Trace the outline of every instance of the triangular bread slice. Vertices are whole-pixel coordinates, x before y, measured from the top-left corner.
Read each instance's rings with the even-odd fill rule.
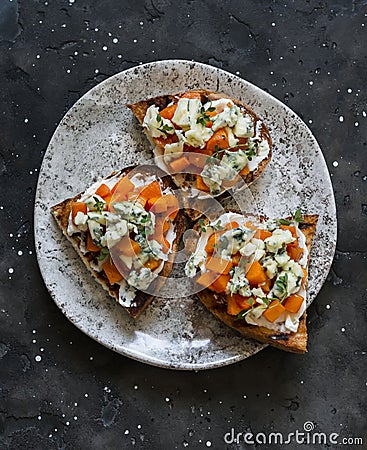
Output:
[[[86,246],[88,231],[77,232],[70,235],[68,232],[69,220],[72,209],[72,205],[80,200],[84,193],[79,193],[78,195],[67,199],[56,205],[51,208],[51,212],[59,227],[78,254],[86,267],[94,278],[108,293],[113,298],[118,302],[120,297],[119,294],[120,286],[116,283],[111,284],[103,270],[96,270],[98,253],[86,251]],[[135,297],[129,306],[123,306],[131,317],[136,318],[145,310],[165,283],[165,279],[171,273],[173,265],[173,257],[171,256],[164,264],[159,277],[156,278],[149,287],[149,293],[137,290]],[[180,210],[172,222],[176,236],[171,245],[171,253],[174,254],[177,250],[180,239],[186,227],[186,223],[185,214]],[[134,170],[134,167],[129,167],[122,170],[113,172],[112,174],[95,184],[101,184],[113,179],[114,183],[127,175]],[[163,190],[168,188],[173,191],[177,189],[173,182],[169,176],[160,177],[158,172],[157,178]],[[150,167],[145,174],[152,175],[152,171],[157,173],[159,169]],[[139,171],[144,170],[139,167]]]
[[[153,105],[158,106],[159,112],[172,103],[176,103],[184,95],[189,93],[194,94],[199,94],[202,103],[211,102],[225,98],[230,100],[252,119],[254,126],[255,134],[259,139],[267,142],[269,146],[269,150],[267,156],[259,162],[256,168],[241,176],[242,181],[233,186],[233,191],[241,185],[249,186],[260,177],[270,160],[272,155],[272,140],[268,129],[264,123],[260,118],[250,107],[239,100],[224,94],[202,89],[198,89],[192,91],[182,92],[175,94],[164,95],[153,98],[143,100],[127,106],[133,113],[141,125],[149,107]],[[144,131],[151,144],[158,165],[163,169],[167,170],[172,176],[177,186],[188,193],[195,187],[198,174],[194,173],[175,173],[164,163],[164,148],[156,144],[145,128]],[[183,203],[187,214],[191,220],[196,220],[202,215],[204,210],[210,205],[210,200],[205,199],[205,194],[202,199],[197,199],[197,191],[193,196],[190,194],[183,196]],[[226,196],[230,187],[224,188],[217,198],[219,201]]]
[[[248,324],[245,320],[239,320],[234,316],[227,314],[227,305],[225,296],[214,292],[207,288],[197,293],[200,300],[210,312],[227,325],[237,331],[244,336],[289,352],[300,353],[305,353],[307,350],[307,337],[306,310],[300,318],[299,324],[297,332],[284,333],[260,326]],[[315,234],[318,217],[317,215],[303,215],[303,222],[299,224],[299,228],[305,236],[306,245],[308,250],[308,257],[307,268],[309,263],[309,257],[313,238]],[[210,220],[206,219],[194,227],[200,234],[200,228],[209,224]],[[306,278],[305,287],[307,292],[307,280]],[[191,251],[193,246],[191,242]],[[263,216],[262,220],[266,220]]]

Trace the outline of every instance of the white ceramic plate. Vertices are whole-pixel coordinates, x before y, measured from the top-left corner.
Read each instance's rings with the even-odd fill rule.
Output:
[[[110,298],[95,282],[55,224],[50,213],[51,206],[84,190],[98,177],[107,175],[114,170],[150,159],[147,142],[132,113],[123,105],[153,96],[178,92],[186,89],[203,88],[226,93],[247,103],[263,118],[270,130],[274,142],[273,158],[262,176],[250,188],[261,212],[271,217],[280,217],[299,208],[308,213],[316,213],[320,216],[312,252],[309,281],[309,303],[313,301],[325,280],[331,266],[336,244],[336,208],[330,178],[321,150],[311,132],[295,113],[273,97],[257,87],[225,71],[200,63],[177,60],[169,60],[145,64],[117,74],[106,80],[84,95],[67,113],[55,131],[44,158],[39,178],[35,207],[35,236],[38,260],[43,277],[53,299],[70,321],[89,336],[106,346],[124,355],[149,364],[178,369],[204,369],[218,367],[241,360],[261,350],[265,346],[241,337],[218,321],[195,298],[156,299],[137,321],[130,319],[122,308]]]

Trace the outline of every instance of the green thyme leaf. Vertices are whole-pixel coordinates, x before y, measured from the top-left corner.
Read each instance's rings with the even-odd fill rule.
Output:
[[[93,198],[95,201],[94,208],[96,208],[98,212],[99,213],[101,214],[104,209],[105,203],[105,202],[99,200],[97,197],[93,196]]]
[[[292,217],[294,221],[300,223],[304,222],[304,220],[302,218],[302,214],[301,209],[297,209],[293,215],[292,213]]]
[[[288,226],[289,225],[290,225],[291,222],[289,220],[283,219],[278,219],[276,220],[277,224]]]
[[[206,232],[206,227],[204,225],[204,219],[199,219],[198,224],[200,228],[201,232]]]
[[[104,247],[103,247],[100,252],[99,256],[97,257],[98,261],[102,261],[103,260],[109,255],[109,251],[108,248]]]

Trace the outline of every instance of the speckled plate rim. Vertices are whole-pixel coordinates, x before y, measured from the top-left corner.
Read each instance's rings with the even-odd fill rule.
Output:
[[[72,114],[74,108],[84,101],[86,97],[92,94],[106,84],[112,82],[116,79],[123,73],[131,73],[137,70],[149,68],[149,66],[165,65],[170,64],[192,64],[212,71],[218,74],[226,75],[232,78],[250,88],[271,102],[284,110],[307,131],[309,137],[317,149],[323,165],[322,169],[325,176],[324,181],[328,184],[331,189],[332,195],[332,203],[330,206],[334,220],[332,224],[332,228],[333,242],[332,247],[329,251],[330,257],[328,263],[324,268],[322,276],[318,281],[317,285],[314,291],[314,299],[320,291],[326,279],[331,268],[335,253],[337,236],[337,222],[335,198],[333,194],[332,184],[328,168],[320,146],[314,135],[302,119],[290,108],[279,100],[255,85],[229,72],[200,62],[176,59],[169,59],[167,60],[160,60],[132,67],[109,77],[88,91],[68,110],[59,123],[50,140],[49,146],[59,131],[59,125]],[[132,359],[154,366],[178,370],[203,370],[222,367],[241,361],[267,347],[267,345],[262,345],[253,351],[251,355],[244,355],[240,353],[229,358],[216,360],[210,363],[173,363],[154,357],[150,357],[145,354],[141,354],[136,351],[131,351],[127,348],[122,351],[111,342],[105,339],[100,339],[87,329],[83,328],[68,312],[60,303],[57,297],[47,282],[42,266],[38,246],[36,245],[36,254],[39,264],[40,270],[46,286],[51,296],[66,318],[84,333],[96,341],[108,348]],[[37,212],[35,206],[34,215],[34,235],[36,244],[38,240],[37,231]],[[35,197],[37,201],[40,182],[40,177],[39,175]],[[45,159],[44,157],[39,174],[44,170]]]

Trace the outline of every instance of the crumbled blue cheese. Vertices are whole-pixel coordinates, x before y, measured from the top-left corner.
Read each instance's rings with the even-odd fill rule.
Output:
[[[275,260],[278,266],[283,267],[290,259],[290,258],[286,251],[283,252],[278,254],[277,253],[274,257],[274,261]]]
[[[104,199],[98,195],[94,194],[86,199],[84,202],[86,205],[89,211],[98,211],[99,209],[103,209],[106,203]],[[101,207],[97,206],[100,205]]]
[[[126,220],[122,219],[120,219],[120,221],[116,223],[110,224],[108,225],[107,230],[105,234],[102,239],[102,244],[110,248],[117,244],[121,239],[123,237],[127,235],[129,230],[128,229],[128,224]]]
[[[148,247],[149,252],[153,257],[155,259],[160,260],[167,261],[168,257],[167,254],[163,253],[162,249],[162,245],[155,240],[154,239],[149,241],[148,242]]]
[[[89,219],[87,223],[88,223],[88,226],[91,237],[93,241],[96,245],[102,246],[101,240],[103,236],[103,226],[99,223],[94,220]]]
[[[265,304],[265,303],[262,299],[266,297],[266,295],[263,291],[262,288],[253,288],[251,291],[252,295],[258,298],[256,300],[259,302],[257,303]]]
[[[145,211],[144,207],[138,202],[133,203],[129,202],[115,202],[114,205],[114,209],[119,216],[124,219],[127,220],[129,228],[138,234],[142,228],[146,237],[154,233],[155,217],[153,213]]]
[[[148,268],[143,267],[140,271],[136,271],[136,270],[131,271],[128,278],[127,279],[127,283],[128,281],[129,285],[133,286],[137,289],[145,291],[151,283],[158,275],[154,273]]]
[[[231,259],[231,255],[236,253],[251,240],[255,232],[243,227],[239,227],[227,231],[221,235],[218,241],[218,245],[217,252],[220,254],[221,258],[227,259]]]
[[[232,179],[236,176],[237,172],[241,171],[248,163],[248,159],[245,152],[240,149],[236,152],[226,151],[224,153],[221,162],[222,165],[229,167],[234,170],[229,172],[230,178],[226,179]]]
[[[74,222],[78,229],[82,231],[86,231],[88,228],[87,222],[88,220],[88,215],[83,213],[82,211],[78,211],[74,219]]]
[[[290,260],[283,266],[283,270],[279,273],[272,289],[271,294],[281,299],[285,298],[292,294],[296,293],[300,289],[303,276],[303,271],[301,266],[297,262]]]
[[[158,107],[151,105],[147,110],[143,122],[143,127],[148,130],[150,136],[154,138],[159,138],[161,137],[166,138],[168,134],[174,134],[175,130],[171,121],[160,116]]]
[[[250,285],[245,275],[245,269],[239,266],[232,268],[232,276],[228,283],[226,287],[226,294],[233,294],[238,293],[241,295],[246,297],[251,296],[251,290]]]
[[[231,148],[235,148],[237,145],[239,140],[235,137],[233,133],[232,128],[228,127],[226,127],[225,130],[227,134],[229,147]]]
[[[271,279],[272,279],[276,276],[277,272],[277,264],[275,260],[270,256],[268,256],[262,261],[262,265],[263,267],[266,271],[266,275]]]
[[[174,123],[185,131],[192,127],[196,125],[196,122],[199,116],[202,105],[200,99],[193,99],[183,98],[178,101],[177,106],[172,121]]]
[[[203,251],[197,251],[190,257],[185,266],[185,275],[191,278],[195,276],[196,274],[196,268],[199,267],[203,265],[205,261],[206,255]]]
[[[134,300],[136,295],[136,291],[134,287],[130,286],[126,281],[126,280],[122,279],[118,284],[120,285],[119,292],[119,301],[118,299],[119,304],[125,307],[130,307],[134,305]]]
[[[210,163],[205,165],[204,169],[202,170],[201,175],[205,184],[209,187],[210,191],[213,195],[219,194],[221,191],[222,180],[229,176],[232,172],[232,170],[229,166],[225,166],[221,164],[212,164]]]
[[[127,269],[131,270],[133,263],[133,258],[134,257],[125,255],[122,253],[121,252],[118,256],[121,261],[123,262]]]
[[[291,232],[288,230],[279,229],[275,229],[270,237],[266,238],[264,242],[265,243],[265,247],[267,251],[273,253],[277,253],[283,246],[292,242],[295,240],[292,236]]]
[[[234,126],[233,131],[235,135],[236,136],[240,138],[249,138],[253,136],[254,134],[254,124],[252,119],[249,115],[245,114],[240,114],[236,123]]]
[[[204,148],[207,142],[213,134],[213,132],[211,128],[206,127],[199,123],[198,124],[194,123],[189,130],[185,132],[184,136],[184,140],[186,144],[193,147]]]
[[[183,152],[184,144],[183,140],[179,140],[179,141],[174,143],[168,144],[165,145],[164,150],[164,155],[166,156],[170,156],[174,155],[178,153],[182,153]]]
[[[251,241],[256,247],[254,259],[255,261],[259,261],[264,257],[266,253],[265,250],[265,246],[264,242],[260,239],[253,238]]]
[[[225,105],[223,111],[212,117],[212,123],[213,121],[212,130],[216,131],[219,129],[227,126],[230,127],[234,127],[237,122],[238,118],[241,113],[239,107],[238,107],[232,103],[231,106]],[[212,102],[213,104],[216,102]]]

